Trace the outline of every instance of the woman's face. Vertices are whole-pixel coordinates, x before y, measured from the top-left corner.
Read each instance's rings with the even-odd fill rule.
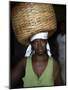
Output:
[[[33,50],[35,51],[35,54],[42,55],[45,53],[46,48],[47,40],[39,39],[37,39],[31,42]]]

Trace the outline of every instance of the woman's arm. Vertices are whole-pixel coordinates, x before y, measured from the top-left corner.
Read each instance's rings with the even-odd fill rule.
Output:
[[[24,75],[25,73],[26,62],[26,58],[25,58],[21,60],[11,72],[10,74],[11,82],[11,88],[16,86],[14,86],[14,85],[19,82]]]
[[[61,85],[62,85],[62,81],[60,71],[61,73],[60,68],[60,67],[57,61],[55,60],[54,59],[53,70],[54,81],[54,85],[58,86]]]

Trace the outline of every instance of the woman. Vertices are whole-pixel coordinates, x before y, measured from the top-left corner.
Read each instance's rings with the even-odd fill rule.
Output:
[[[45,4],[31,3],[20,3],[16,4],[12,10],[12,25],[15,33],[18,40],[21,44],[25,44],[27,43],[29,44],[27,49],[26,51],[25,58],[21,60],[19,64],[17,65],[13,71],[12,70],[11,77],[12,83],[13,85],[21,79],[22,79],[24,84],[23,86],[25,87],[42,86],[46,86],[61,85],[60,72],[58,63],[53,59],[51,54],[49,44],[47,40],[55,31],[56,29],[56,20],[54,11],[52,5]],[[29,43],[30,40],[30,45]]]
[[[49,45],[47,40],[48,34],[49,33],[44,32],[46,33],[39,33],[35,35],[31,38],[31,45],[33,50],[32,51],[30,45],[28,48],[30,47],[30,49],[28,50],[27,51],[25,55],[26,56],[28,56],[28,58],[23,58],[25,59],[20,61],[20,62],[13,71],[12,74],[12,80],[16,82],[17,81],[18,81],[21,77],[24,82],[24,87],[40,86],[50,86],[57,85],[61,85],[60,71],[58,63],[52,58],[50,51]],[[30,52],[29,54],[28,51]],[[30,54],[32,55],[27,55]]]

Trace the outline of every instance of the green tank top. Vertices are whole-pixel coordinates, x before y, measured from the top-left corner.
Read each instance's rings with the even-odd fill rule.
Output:
[[[24,87],[34,87],[38,86],[36,87],[41,86],[53,86],[54,85],[53,72],[53,61],[52,57],[49,58],[47,67],[46,68],[42,74],[39,78],[37,76],[34,72],[32,68],[32,62],[30,56],[27,60],[26,66],[25,77],[21,79],[24,81]]]

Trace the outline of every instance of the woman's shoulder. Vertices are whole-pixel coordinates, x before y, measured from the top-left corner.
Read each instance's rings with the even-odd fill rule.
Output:
[[[59,69],[59,64],[57,60],[56,60],[52,57],[48,58],[51,59],[49,60],[53,62],[53,70],[55,71]]]
[[[25,57],[22,58],[22,63],[25,68],[26,64],[27,58]]]
[[[27,62],[31,60],[31,57],[23,57],[22,60],[23,66],[25,67]]]
[[[54,68],[59,68],[59,62],[57,60],[53,59],[53,64]]]
[[[59,64],[57,60],[56,61],[53,57],[49,57],[49,60],[52,61],[54,66],[57,67],[58,67]]]

